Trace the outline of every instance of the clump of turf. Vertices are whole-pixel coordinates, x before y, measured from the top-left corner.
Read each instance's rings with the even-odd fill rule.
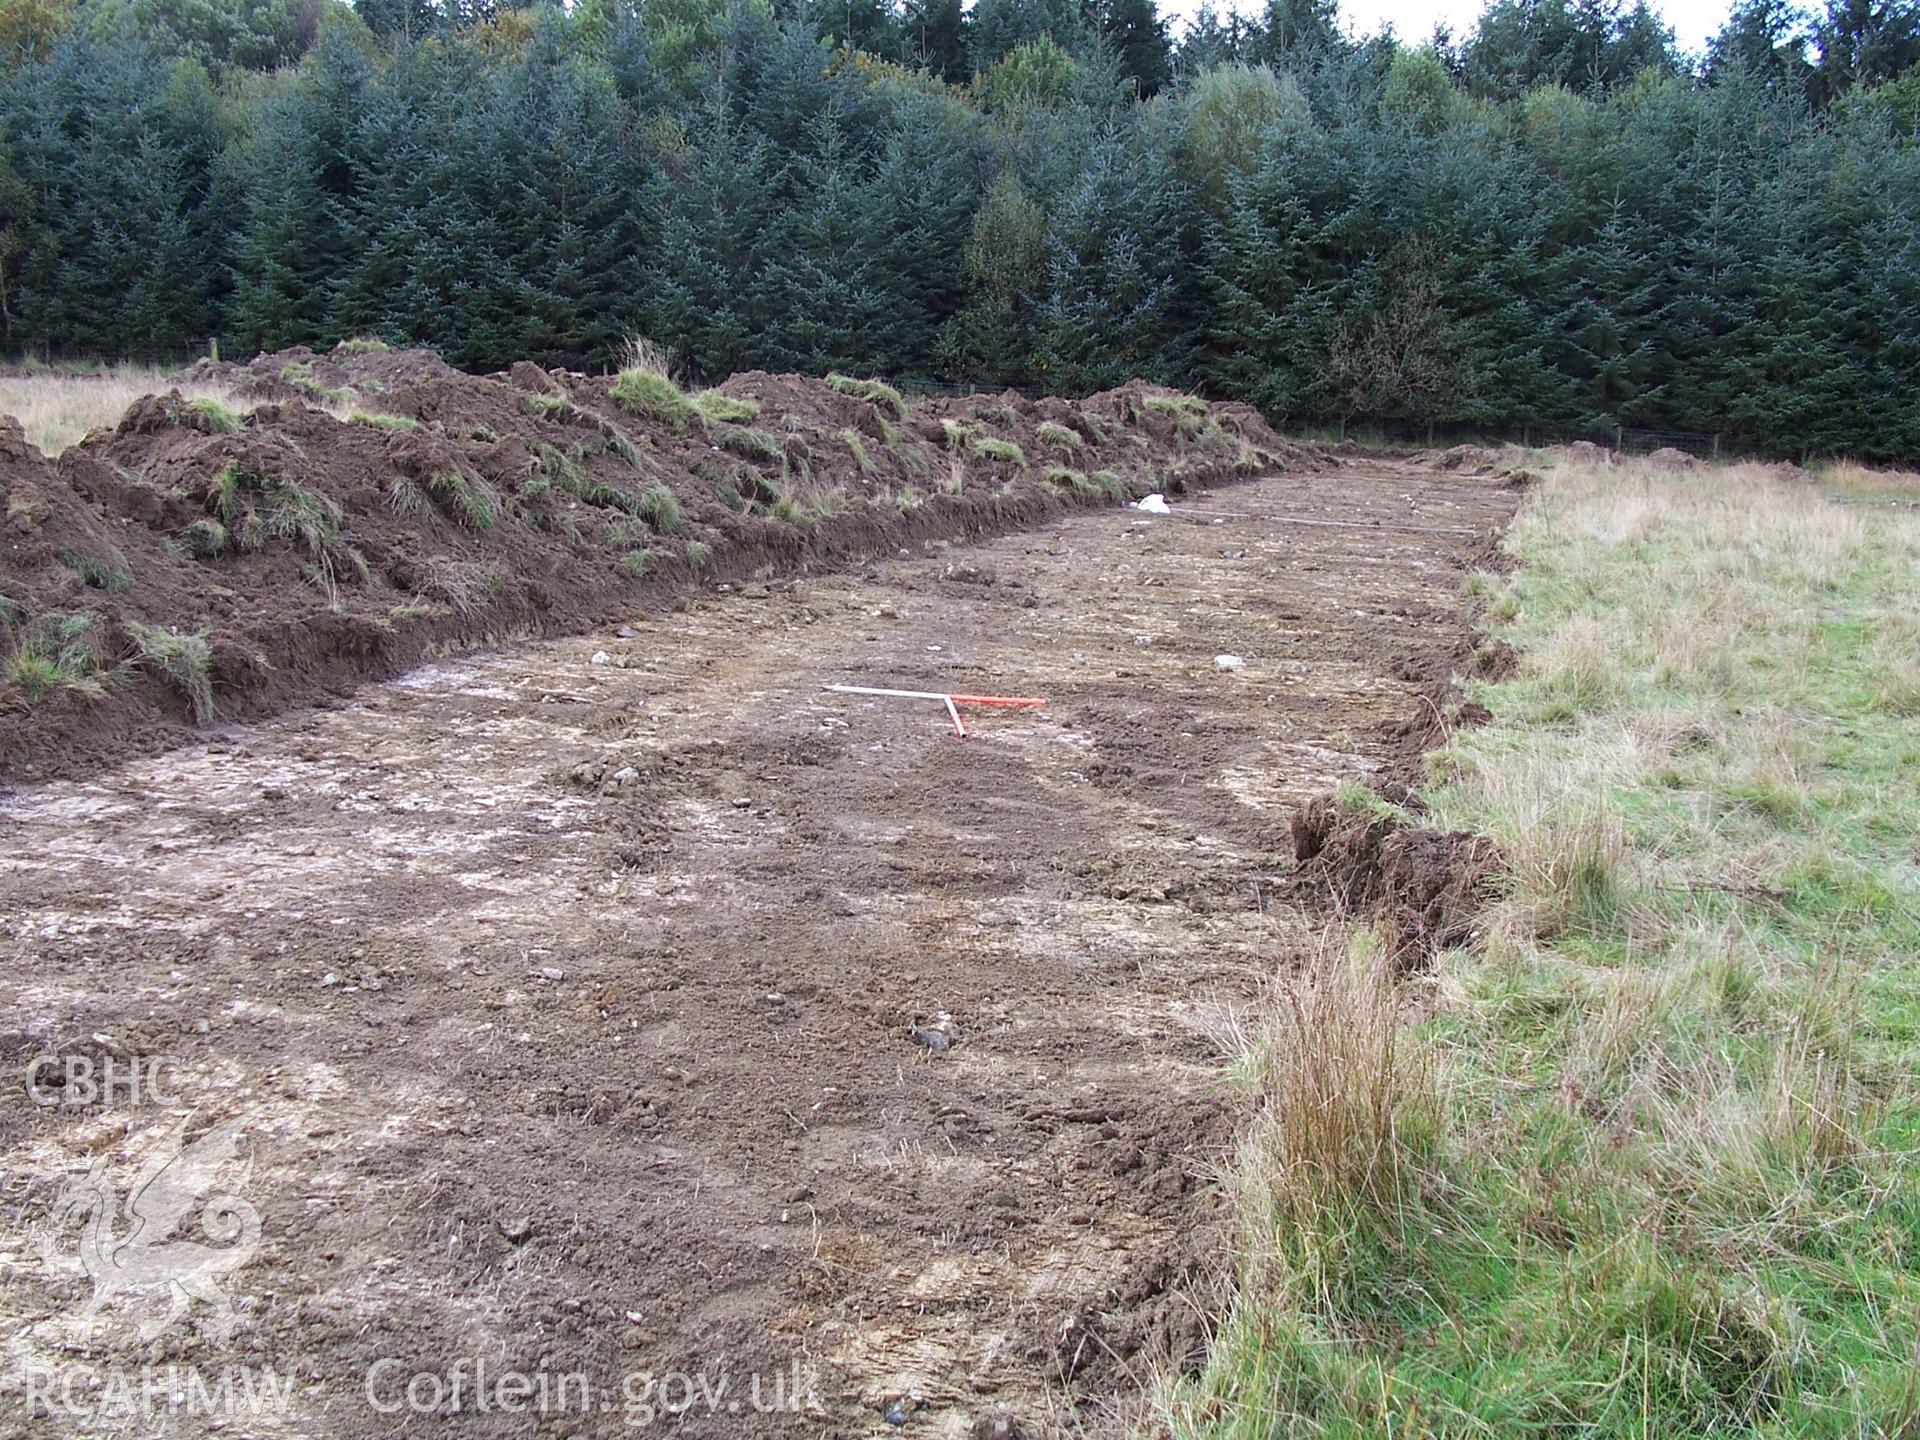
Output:
[[[461,523],[474,530],[485,530],[497,523],[504,511],[504,503],[499,493],[492,485],[457,465],[449,465],[434,472],[426,482],[427,491],[446,505]]]
[[[726,424],[744,424],[758,417],[760,410],[758,402],[748,398],[731,396],[717,390],[704,390],[692,396],[690,402],[693,411],[707,425]]]
[[[196,725],[208,725],[216,715],[212,681],[212,651],[203,631],[186,634],[137,622],[127,622],[127,630],[135,644],[140,660],[151,666],[187,698]]]
[[[867,402],[888,413],[896,420],[905,419],[906,407],[903,397],[897,389],[876,379],[862,379],[838,373],[830,373],[826,378],[827,385],[835,391]]]
[[[67,548],[59,551],[58,560],[76,574],[88,586],[112,593],[122,593],[132,586],[132,576],[119,556],[108,559]]]
[[[238,433],[245,424],[241,415],[218,400],[205,395],[186,401],[181,413],[192,427],[209,433],[224,434]]]
[[[978,436],[973,439],[972,450],[977,457],[985,460],[1009,463],[1024,467],[1027,462],[1024,450],[1018,443],[989,436]]]
[[[838,432],[838,437],[847,447],[856,465],[862,474],[870,475],[874,473],[875,467],[863,437],[856,431],[849,427]]]
[[[766,430],[729,424],[721,427],[713,437],[722,448],[749,459],[778,461],[784,458],[782,446],[775,436]]]
[[[423,424],[413,417],[383,412],[372,412],[356,409],[348,415],[348,422],[393,430],[420,430]]]
[[[1053,421],[1044,421],[1037,426],[1035,432],[1037,441],[1054,449],[1065,452],[1076,452],[1084,449],[1086,441],[1080,434],[1067,426]]]
[[[695,413],[693,402],[671,377],[661,372],[637,367],[630,367],[619,372],[609,392],[614,404],[634,415],[683,430]]]
[[[244,551],[258,550],[270,540],[284,540],[305,551],[331,583],[342,568],[364,583],[369,574],[365,558],[341,535],[342,510],[336,501],[291,479],[229,461],[216,478],[208,500],[226,532],[229,542]]]
[[[102,628],[98,614],[83,612],[46,612],[15,628],[10,612],[0,612],[0,629],[12,643],[0,661],[0,676],[15,703],[32,706],[61,688],[99,699],[119,672],[105,664]]]

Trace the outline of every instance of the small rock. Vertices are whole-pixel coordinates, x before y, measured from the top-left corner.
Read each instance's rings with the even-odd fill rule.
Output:
[[[751,797],[742,796],[733,798],[731,804],[737,809],[746,809],[751,807],[753,803]]]
[[[883,1419],[890,1425],[897,1427],[905,1426],[911,1412],[910,1406],[903,1400],[896,1399],[888,1404],[883,1411]]]
[[[1215,656],[1214,661],[1217,669],[1224,671],[1238,671],[1244,669],[1246,663],[1242,657],[1230,654],[1220,654]]]
[[[951,1047],[951,1040],[946,1033],[938,1029],[916,1025],[909,1026],[909,1036],[911,1040],[936,1054],[945,1052]]]
[[[540,973],[545,980],[556,982],[565,979],[565,970],[559,967],[547,966],[541,968]]]
[[[319,983],[322,988],[330,988],[336,986],[339,982],[337,974],[333,972],[327,972],[321,979]]]
[[[1003,1403],[976,1417],[971,1428],[972,1440],[1021,1440],[1022,1433],[1015,1419]]]
[[[626,766],[616,770],[610,778],[615,784],[626,784],[635,781],[639,778],[639,773],[635,767]]]
[[[628,639],[637,638],[637,632],[630,626],[623,625],[617,628],[616,633],[619,637]]]
[[[611,656],[605,650],[600,650],[593,653],[588,663],[595,666],[605,666],[611,663]]]
[[[503,1220],[497,1223],[501,1235],[511,1243],[519,1244],[529,1238],[533,1232],[533,1224],[531,1218],[522,1216]]]

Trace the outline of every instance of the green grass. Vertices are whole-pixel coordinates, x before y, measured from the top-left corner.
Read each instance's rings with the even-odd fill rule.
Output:
[[[196,725],[212,723],[216,713],[212,681],[212,651],[204,632],[182,633],[129,620],[126,627],[135,644],[138,659],[152,668],[184,696]]]
[[[349,357],[373,353],[384,353],[390,351],[392,347],[385,341],[374,335],[360,335],[343,340],[334,347],[334,355],[340,357]]]
[[[1425,824],[1492,836],[1509,871],[1472,951],[1439,956],[1433,977],[1398,983],[1365,938],[1255,1044],[1240,1069],[1259,1111],[1231,1185],[1242,1252],[1238,1295],[1201,1377],[1169,1389],[1169,1425],[1180,1436],[1889,1436],[1920,1432],[1920,1101],[1920,720],[1904,702],[1920,586],[1920,519],[1908,512],[1865,515],[1755,469],[1661,476],[1631,466],[1553,472],[1531,492],[1508,540],[1519,569],[1479,581],[1522,659],[1514,679],[1473,687],[1494,715],[1432,757]]]
[[[505,512],[505,504],[499,492],[489,482],[457,465],[448,465],[434,472],[426,481],[426,490],[446,508],[460,524],[477,531],[487,530],[499,521]]]
[[[338,502],[291,479],[231,461],[224,467],[212,484],[207,500],[227,537],[228,545],[253,552],[273,540],[285,541],[306,552],[332,585],[342,569],[364,584],[369,574],[365,558],[340,533],[343,514]],[[198,533],[202,543],[213,539],[211,528]]]
[[[1027,463],[1024,449],[1018,443],[989,436],[974,436],[971,441],[972,454],[983,460],[1013,464],[1024,467]]]
[[[838,431],[838,438],[845,444],[857,467],[862,474],[869,475],[875,473],[875,466],[864,439],[858,432],[850,428]]]
[[[656,532],[663,534],[675,533],[684,526],[684,516],[680,502],[672,490],[663,483],[655,483],[642,490],[635,498],[632,514],[647,521]]]
[[[619,372],[610,389],[610,395],[616,405],[634,415],[678,429],[684,429],[695,414],[694,405],[683,389],[666,374],[639,367],[631,367]]]
[[[705,390],[691,397],[692,411],[708,425],[731,424],[743,425],[758,417],[760,410],[758,402],[748,398],[729,396],[717,390]]]
[[[88,586],[111,593],[123,593],[131,587],[132,577],[123,560],[117,557],[109,559],[66,548],[60,551],[58,557],[60,563],[70,569]]]
[[[687,563],[693,569],[698,570],[710,562],[713,552],[712,545],[702,540],[694,539],[687,542],[685,552]]]
[[[1085,449],[1085,439],[1079,433],[1064,425],[1051,421],[1043,421],[1036,427],[1035,436],[1040,443],[1052,449],[1065,453],[1074,453]]]
[[[527,395],[522,402],[522,407],[530,414],[563,422],[578,418],[578,413],[568,395],[549,392]]]
[[[748,459],[778,462],[784,460],[784,452],[779,440],[767,430],[736,425],[723,425],[713,434],[714,441],[723,449]]]
[[[897,389],[876,379],[863,379],[832,372],[826,378],[827,386],[837,392],[870,403],[896,420],[904,420],[907,408],[903,398]]]
[[[423,429],[422,423],[416,418],[396,414],[355,409],[348,416],[349,422],[386,429],[411,431]]]
[[[244,417],[215,398],[204,396],[187,401],[183,411],[197,420],[198,427],[211,433],[237,433],[244,427]]]
[[[11,606],[0,611],[0,629],[9,645],[0,658],[0,697],[18,705],[33,706],[59,690],[69,690],[97,700],[121,672],[106,661],[104,627],[94,612],[44,612],[21,624]]]

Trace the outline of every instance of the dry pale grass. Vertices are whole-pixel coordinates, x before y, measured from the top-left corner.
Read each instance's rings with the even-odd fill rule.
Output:
[[[1435,1049],[1409,1040],[1402,996],[1378,938],[1363,932],[1343,948],[1328,944],[1308,984],[1285,992],[1263,1032],[1252,1038],[1244,1063],[1258,1106],[1258,1117],[1245,1138],[1241,1154],[1239,1228],[1257,1285],[1285,1290],[1314,1283],[1323,1266],[1333,1263],[1346,1233],[1361,1217],[1393,1215],[1416,1193],[1424,1163],[1442,1121],[1441,1074]]]
[[[236,400],[228,388],[215,384],[177,382],[164,370],[152,366],[123,365],[96,372],[35,371],[0,374],[0,413],[19,420],[29,442],[50,458],[78,443],[91,430],[116,425],[129,407],[140,398],[176,387],[189,399],[207,397],[243,414],[252,408],[251,403]]]
[[[1323,962],[1312,986],[1282,1006],[1248,1062],[1261,1104],[1231,1182],[1243,1248],[1241,1288],[1200,1381],[1175,1389],[1165,1413],[1180,1436],[1573,1433],[1592,1436],[1920,1434],[1920,1270],[1910,1240],[1920,1202],[1914,1013],[1920,990],[1920,794],[1911,783],[1920,717],[1920,506],[1849,499],[1920,486],[1920,478],[1831,467],[1820,477],[1758,464],[1661,473],[1631,461],[1593,468],[1549,457],[1509,537],[1521,568],[1476,582],[1487,612],[1522,655],[1518,675],[1484,691],[1493,722],[1456,733],[1425,792],[1426,824],[1492,836],[1508,866],[1474,952],[1443,956],[1427,1013],[1409,1023],[1390,979],[1345,957]]]

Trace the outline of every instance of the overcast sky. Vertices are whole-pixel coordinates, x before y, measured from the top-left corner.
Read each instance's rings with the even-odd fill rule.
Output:
[[[1344,25],[1356,35],[1369,35],[1390,22],[1403,40],[1417,42],[1429,38],[1436,21],[1447,20],[1457,37],[1470,29],[1484,7],[1482,0],[1339,0]],[[1673,29],[1679,47],[1690,52],[1702,52],[1709,37],[1717,31],[1730,9],[1728,0],[1655,0],[1655,6]],[[1160,12],[1170,19],[1176,35],[1203,0],[1160,0]],[[1251,15],[1263,10],[1262,0],[1214,0],[1215,11],[1223,15],[1234,10]]]

